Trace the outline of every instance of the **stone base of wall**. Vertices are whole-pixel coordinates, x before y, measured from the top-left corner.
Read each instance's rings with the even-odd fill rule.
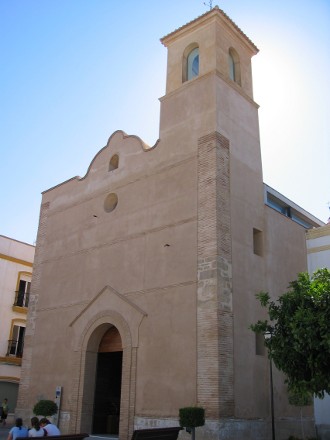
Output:
[[[55,420],[53,420],[53,423],[57,424],[62,434],[73,432],[70,429],[70,421],[71,417],[70,416],[70,412],[64,411],[60,411],[59,416],[59,421],[57,416]]]
[[[134,417],[134,430],[143,429],[166,427],[174,427],[179,426],[179,422],[178,419],[172,418],[166,418],[158,419],[154,418],[138,417]]]
[[[207,420],[205,426],[196,428],[195,435],[196,440],[270,440],[272,437],[270,421],[257,420],[225,419],[217,421]],[[276,440],[287,440],[290,435],[294,435],[302,438],[301,424],[300,420],[293,420],[276,420]],[[134,429],[141,429],[176,426],[179,425],[178,419],[172,418],[157,419],[140,417],[135,417],[134,422]],[[303,428],[305,437],[316,437],[314,422],[313,420],[303,420]],[[179,440],[191,440],[191,435],[184,430],[179,433]],[[323,437],[328,440],[330,437]]]
[[[31,425],[31,419],[34,415],[32,411],[29,409],[30,410],[23,409],[16,407],[16,409],[13,419],[13,423],[15,423],[15,419],[19,417],[22,418],[23,422],[23,425],[30,427]]]

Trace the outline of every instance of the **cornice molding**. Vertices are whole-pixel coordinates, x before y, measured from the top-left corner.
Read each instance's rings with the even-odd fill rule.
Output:
[[[0,381],[4,381],[14,383],[18,383],[20,382],[20,378],[15,376],[0,376]]]
[[[0,259],[3,259],[9,261],[26,266],[31,267],[33,267],[33,262],[31,262],[21,259],[13,257],[0,253]]]
[[[0,357],[0,363],[12,364],[13,365],[21,366],[22,362],[22,358],[18,358],[9,356],[4,356],[6,357]]]
[[[28,309],[27,307],[23,307],[17,306],[14,305],[13,307],[13,311],[19,313],[27,315]]]
[[[319,246],[308,249],[307,250],[307,254],[316,253],[326,251],[330,251],[330,243],[329,245]]]
[[[236,24],[224,11],[217,6],[216,6],[211,10],[193,20],[189,22],[170,33],[160,39],[161,43],[166,47],[182,35],[200,26],[206,22],[214,19],[223,20],[229,28],[240,35],[248,47],[256,54],[259,50],[251,40],[247,36]]]
[[[182,83],[180,87],[167,93],[158,99],[162,102],[170,98],[174,95],[181,92],[184,88],[188,88],[194,85],[198,81],[202,81],[207,78],[213,75],[221,79],[225,82],[249,102],[257,109],[260,107],[250,96],[245,93],[241,86],[236,83],[223,75],[219,70],[215,69],[209,71],[202,75],[196,77],[189,81]]]
[[[323,226],[321,226],[317,228],[311,229],[307,231],[306,236],[307,239],[312,239],[321,237],[326,236],[330,236],[330,223]]]

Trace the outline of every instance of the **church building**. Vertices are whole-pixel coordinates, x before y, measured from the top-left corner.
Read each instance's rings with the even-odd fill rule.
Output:
[[[251,58],[258,53],[257,47],[221,9],[216,7],[161,39],[168,52],[166,94],[161,99],[159,140],[151,148],[138,137],[117,131],[111,135],[106,146],[96,154],[83,178],[75,177],[44,192],[42,198],[17,410],[27,422],[38,399],[57,399],[59,406],[58,424],[62,432],[86,432],[97,435],[104,433],[118,435],[120,440],[129,440],[134,429],[178,425],[179,409],[186,406],[199,406],[205,408],[206,426],[197,429],[197,439],[271,439],[271,419],[269,362],[262,339],[254,334],[248,327],[265,316],[254,295],[263,289],[276,298],[301,271],[307,270],[305,230],[322,225],[320,221],[263,183],[258,121],[258,104],[253,100]],[[300,433],[300,409],[289,404],[283,375],[273,369],[273,388],[275,427],[278,440]],[[302,417],[305,434],[314,435],[313,407],[304,407]],[[191,438],[183,430],[178,438]]]

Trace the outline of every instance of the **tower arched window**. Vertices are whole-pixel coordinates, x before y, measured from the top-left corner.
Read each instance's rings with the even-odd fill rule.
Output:
[[[187,46],[183,54],[182,75],[182,81],[184,82],[190,80],[199,75],[199,48],[197,43],[193,43]]]
[[[229,78],[233,81],[240,85],[241,85],[241,81],[240,62],[239,57],[235,49],[231,48],[230,47],[228,56],[229,72]]]
[[[187,80],[189,80],[199,75],[199,49],[200,48],[196,47],[188,54],[187,63]]]

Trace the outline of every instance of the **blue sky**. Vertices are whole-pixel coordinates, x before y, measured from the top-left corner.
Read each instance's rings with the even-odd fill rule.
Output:
[[[111,134],[118,129],[140,136],[147,144],[154,145],[159,133],[159,98],[165,94],[166,50],[158,39],[207,11],[203,1],[195,0],[120,1],[116,0],[0,0],[0,170],[1,176],[0,199],[0,234],[30,243],[36,240],[41,198],[41,192],[76,175],[84,176],[93,157],[106,143]],[[330,0],[300,0],[224,0],[212,3],[222,8],[261,50],[253,60],[254,98],[260,106],[259,115],[264,181],[293,201],[326,223],[329,216],[330,188],[330,90],[328,77],[330,70]]]

